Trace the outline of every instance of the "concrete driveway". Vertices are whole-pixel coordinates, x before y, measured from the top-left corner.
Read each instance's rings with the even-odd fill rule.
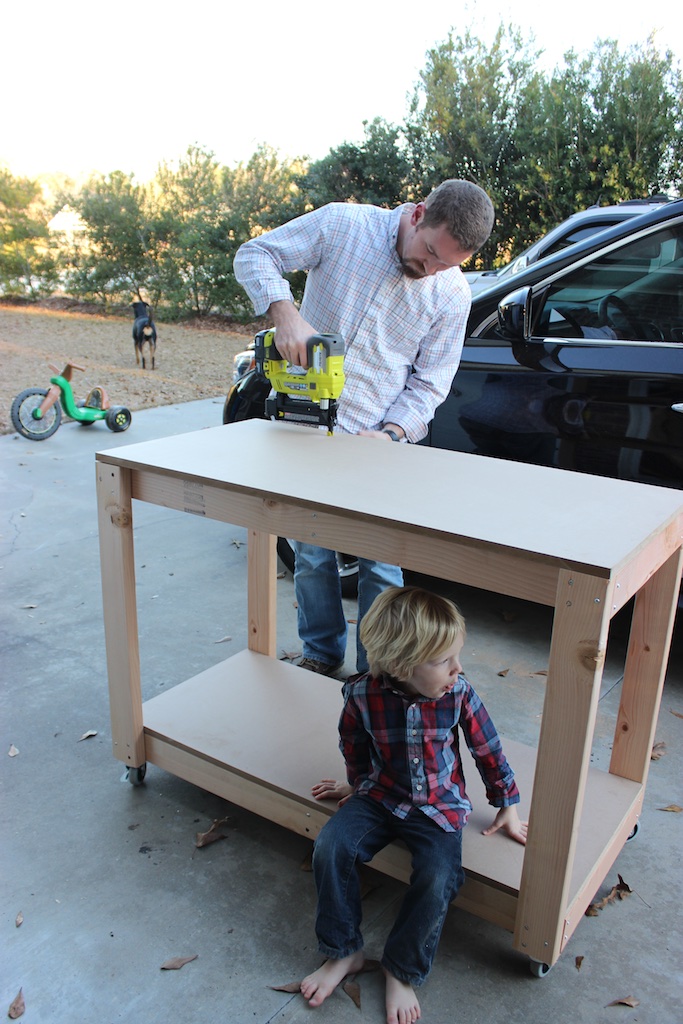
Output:
[[[135,413],[129,432],[114,436],[101,423],[87,429],[67,421],[51,439],[36,444],[11,434],[0,438],[3,609],[2,634],[2,957],[0,1012],[6,1012],[21,987],[30,1024],[92,1024],[96,1022],[290,1024],[314,1019],[301,997],[270,988],[299,979],[319,963],[313,928],[315,892],[306,863],[310,842],[150,766],[144,787],[130,786],[112,755],[105,667],[95,493],[95,451],[218,424],[222,403],[209,400]],[[621,875],[633,892],[582,921],[561,958],[544,980],[532,979],[526,959],[512,950],[510,934],[460,911],[450,911],[432,976],[420,993],[423,1021],[516,1024],[631,1022],[679,1024],[681,1017],[681,813],[661,809],[682,803],[683,645],[680,628],[671,659],[657,733],[661,756],[652,763],[639,836],[625,847],[597,896],[607,896]],[[145,696],[178,682],[246,646],[246,534],[241,529],[146,505],[136,515],[136,554],[142,671]],[[532,744],[538,735],[551,621],[548,609],[459,587],[453,591],[469,622],[465,669],[484,698],[502,734]],[[608,656],[593,755],[594,763],[606,766],[618,702],[625,623],[618,622]],[[362,1009],[339,990],[315,1014],[327,1024],[384,1020],[382,980],[377,973],[361,976]],[[367,953],[378,958],[403,885],[375,874],[364,905]],[[291,576],[278,580],[278,643],[281,653],[299,651]],[[223,819],[224,840],[197,849],[194,837]],[[166,960],[196,955],[181,970],[161,970]],[[607,1005],[632,996],[639,1005]]]

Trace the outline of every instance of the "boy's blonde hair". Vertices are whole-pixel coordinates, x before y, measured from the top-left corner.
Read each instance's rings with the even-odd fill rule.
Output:
[[[450,600],[418,587],[389,587],[378,596],[362,620],[360,628],[360,639],[367,653],[371,673],[376,676],[383,673],[404,681],[409,680],[417,666],[436,659],[453,645],[458,637],[465,634],[465,621],[455,604]]]

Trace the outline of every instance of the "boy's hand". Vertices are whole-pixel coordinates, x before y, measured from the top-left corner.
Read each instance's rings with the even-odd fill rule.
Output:
[[[311,792],[315,799],[319,800],[328,799],[336,799],[340,808],[349,798],[353,792],[352,786],[348,783],[331,779],[324,779],[320,782],[313,786]]]
[[[528,828],[528,822],[524,822],[520,821],[516,806],[512,805],[507,807],[500,808],[497,813],[493,823],[489,828],[483,830],[482,834],[487,836],[492,834],[501,829],[511,838],[523,845],[526,845]]]

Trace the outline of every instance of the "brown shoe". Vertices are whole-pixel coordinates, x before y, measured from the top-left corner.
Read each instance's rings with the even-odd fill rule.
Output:
[[[303,657],[295,664],[300,667],[310,671],[330,677],[334,676],[343,666],[343,661],[335,665],[331,665],[313,658]]]

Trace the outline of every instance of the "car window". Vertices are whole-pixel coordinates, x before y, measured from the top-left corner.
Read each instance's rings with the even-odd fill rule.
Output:
[[[552,285],[544,297],[542,307],[535,311],[534,336],[619,340],[683,342],[683,228],[674,226],[635,240],[592,261],[569,273]]]
[[[559,251],[569,246],[577,243],[593,235],[598,231],[604,230],[616,224],[621,222],[621,219],[610,219],[604,218],[601,222],[588,224],[574,229],[554,240],[548,248],[544,248],[541,255],[544,257]]]
[[[604,217],[600,220],[571,227],[556,236],[552,230],[549,234],[550,242],[545,238],[535,243],[499,272],[500,276],[511,276],[524,270],[529,264],[560,251],[585,239],[598,232],[623,221],[625,216],[616,216],[612,217]]]

